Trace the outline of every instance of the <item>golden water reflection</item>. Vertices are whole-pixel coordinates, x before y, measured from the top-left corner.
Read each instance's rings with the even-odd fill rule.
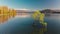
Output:
[[[13,9],[11,9],[5,6],[1,6],[0,9],[0,23],[4,23],[6,21],[10,18],[15,16],[16,15],[16,11]]]

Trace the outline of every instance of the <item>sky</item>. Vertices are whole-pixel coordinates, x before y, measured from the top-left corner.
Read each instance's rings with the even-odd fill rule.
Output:
[[[36,10],[39,9],[37,10],[42,9],[60,9],[60,0],[0,0],[0,6],[7,6],[11,8],[18,9],[27,9]]]

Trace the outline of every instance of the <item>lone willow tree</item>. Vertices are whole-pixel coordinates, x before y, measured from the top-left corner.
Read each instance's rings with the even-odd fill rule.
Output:
[[[39,29],[39,34],[45,34],[43,33],[47,32],[47,24],[44,20],[45,14],[40,12],[40,10],[38,10],[34,12],[32,16],[34,19],[36,23],[40,22],[38,23],[42,24],[42,28]],[[38,22],[36,22],[36,21],[37,21]],[[36,26],[36,25],[35,24],[35,26]]]

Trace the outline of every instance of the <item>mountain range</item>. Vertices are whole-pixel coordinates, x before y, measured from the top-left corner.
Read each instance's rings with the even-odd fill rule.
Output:
[[[45,9],[40,11],[43,13],[60,13],[60,10],[55,10],[49,9]],[[32,13],[36,11],[24,10],[16,10],[17,13]]]

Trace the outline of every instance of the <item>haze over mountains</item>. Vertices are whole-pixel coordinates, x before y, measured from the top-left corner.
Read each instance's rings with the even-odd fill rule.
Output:
[[[46,9],[41,11],[43,13],[60,13],[60,10],[54,10],[50,9]]]
[[[43,13],[60,13],[60,10],[55,10],[49,9],[45,9],[43,10],[39,10]],[[22,13],[20,12],[25,13],[32,13],[36,11],[32,10],[15,10],[19,13]]]

